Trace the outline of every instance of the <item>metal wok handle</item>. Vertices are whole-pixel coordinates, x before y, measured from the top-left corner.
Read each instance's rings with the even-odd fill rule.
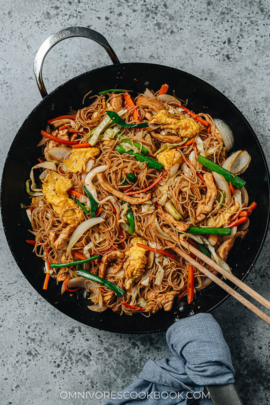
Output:
[[[95,31],[88,28],[80,27],[70,27],[61,30],[53,34],[46,39],[40,47],[36,55],[34,62],[34,72],[39,90],[43,99],[47,94],[47,92],[43,80],[42,73],[42,69],[45,58],[47,54],[55,45],[63,40],[68,38],[79,37],[84,37],[92,40],[96,42],[102,46],[106,51],[114,64],[118,64],[120,63],[118,58],[106,39],[102,35]]]

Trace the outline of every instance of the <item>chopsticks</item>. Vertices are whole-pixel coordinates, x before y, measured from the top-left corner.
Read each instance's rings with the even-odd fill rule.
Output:
[[[178,255],[182,257],[208,277],[245,306],[262,319],[268,324],[270,325],[270,317],[258,308],[216,276],[210,271],[206,268],[200,264],[190,256],[179,248],[173,245],[174,244],[167,243]],[[270,310],[270,302],[263,297],[248,286],[232,274],[225,270],[211,259],[205,255],[197,249],[185,241],[181,239],[179,241],[183,247],[187,248],[191,252],[213,268],[240,288],[261,304],[266,308]]]

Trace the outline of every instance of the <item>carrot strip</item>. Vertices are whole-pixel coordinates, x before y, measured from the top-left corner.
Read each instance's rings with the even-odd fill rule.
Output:
[[[59,143],[70,145],[74,145],[79,143],[77,142],[64,140],[50,134],[42,130],[41,133],[44,136],[50,139],[51,139],[56,142]]]
[[[75,120],[76,118],[76,116],[72,115],[64,115],[62,116],[61,116],[51,119],[47,121],[49,124],[53,123],[55,121],[63,119],[70,119]]]
[[[69,128],[70,126],[70,124],[65,124],[61,126],[60,125],[59,130],[63,130]]]
[[[192,144],[195,142],[195,138],[192,139],[188,141],[183,145],[179,147],[179,149],[183,149],[183,148]]]
[[[59,169],[59,171],[61,174],[65,174],[65,172],[63,170]]]
[[[43,163],[43,160],[40,158],[36,159],[41,163]]]
[[[194,296],[194,273],[193,266],[189,264],[188,265],[188,276],[187,293],[187,301],[189,305],[193,300]]]
[[[26,240],[26,243],[33,245],[36,245],[36,241],[34,240]]]
[[[255,202],[254,202],[250,205],[249,209],[248,207],[245,211],[240,212],[239,217],[244,217],[250,215],[253,210],[257,207],[257,203]]]
[[[235,193],[235,191],[230,181],[229,183],[229,187],[232,195],[236,194]]]
[[[84,131],[79,131],[72,128],[70,128],[69,131],[71,133],[77,134],[81,134],[85,135],[85,134],[87,131],[82,130]]]
[[[69,280],[69,278],[67,277],[64,283],[65,289],[66,291],[71,292],[73,293],[78,291],[79,290],[81,289],[79,288],[73,289],[69,289],[67,286],[67,284]]]
[[[72,145],[72,148],[83,148],[90,147],[92,146],[88,143],[82,143],[80,144]]]
[[[192,112],[188,109],[182,105],[181,104],[181,108],[185,110],[185,112],[199,122],[203,124],[203,125],[208,127],[210,125],[207,121],[203,119],[199,116]]]
[[[200,174],[202,173],[196,172],[197,176],[199,177],[201,181],[205,183],[205,181],[202,175]]]
[[[124,93],[123,95],[126,103],[129,108],[134,108],[133,112],[134,119],[138,121],[140,121],[140,119],[136,108],[133,107],[135,107],[135,104],[128,92]]]
[[[75,190],[71,189],[70,188],[67,192],[68,194],[76,198],[85,197],[84,195],[80,193]]]
[[[174,255],[164,250],[150,247],[148,245],[140,244],[142,243],[137,243],[137,246],[144,248],[146,250],[147,250],[163,255],[168,257],[175,261],[178,261],[177,257]]]
[[[76,250],[72,251],[72,255],[80,259],[81,260],[85,260],[86,258],[87,257],[78,251],[74,251]]]
[[[96,217],[100,215],[103,210],[101,207],[99,207],[96,213]]]
[[[47,290],[50,277],[50,273],[46,273],[45,280],[43,286],[43,290]],[[47,247],[46,252],[46,261],[48,269],[50,270],[50,263],[48,258],[49,256],[49,250]]]
[[[242,217],[239,219],[235,221],[234,221],[227,226],[227,228],[231,228],[235,226],[237,226],[247,221],[249,219],[247,218],[249,217],[246,216]]]
[[[145,310],[144,308],[140,308],[129,304],[125,302],[122,302],[122,306],[123,305],[128,308],[134,310],[141,311],[145,311]]]
[[[137,191],[131,192],[126,193],[126,195],[132,195],[146,192],[150,190],[151,189],[167,175],[167,172],[164,174],[152,184],[152,185],[145,189]]]
[[[170,87],[166,84],[163,84],[161,87],[159,92],[158,95],[161,95],[166,94],[169,88]]]
[[[185,291],[181,291],[183,292],[179,294],[178,298],[180,299],[184,297],[187,293],[187,290],[183,290]]]

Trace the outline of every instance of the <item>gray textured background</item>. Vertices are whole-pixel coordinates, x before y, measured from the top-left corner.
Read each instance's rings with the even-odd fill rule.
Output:
[[[40,100],[32,70],[34,55],[40,45],[51,33],[68,26],[84,26],[93,28],[106,36],[122,62],[136,61],[160,63],[185,70],[209,82],[231,99],[247,118],[259,137],[269,162],[269,94],[270,90],[269,23],[270,5],[268,1],[243,0],[234,2],[228,0],[210,1],[197,0],[167,1],[148,0],[143,1],[113,0],[98,1],[80,0],[69,1],[45,0],[26,1],[18,0],[8,1],[0,0],[1,16],[0,56],[1,64],[1,135],[0,164],[1,172],[11,142],[24,119]],[[11,255],[1,227],[0,239],[1,287],[1,333],[0,337],[1,357],[1,404],[57,405],[62,403],[77,404],[85,403],[84,399],[63,401],[59,394],[64,391],[119,390],[129,383],[139,373],[148,358],[157,359],[168,354],[164,334],[145,336],[123,336],[95,330],[79,324],[58,312],[41,299],[21,274]],[[269,389],[270,385],[269,360],[270,348],[269,327],[231,298],[214,312],[230,345],[236,372],[237,386],[245,404],[269,404]],[[73,39],[60,43],[50,54],[45,62],[44,78],[49,91],[70,78],[92,68],[109,64],[109,59],[103,49],[85,39]],[[268,237],[257,264],[248,279],[248,284],[266,297],[270,298],[268,273],[270,241]],[[91,403],[102,404],[97,400]]]

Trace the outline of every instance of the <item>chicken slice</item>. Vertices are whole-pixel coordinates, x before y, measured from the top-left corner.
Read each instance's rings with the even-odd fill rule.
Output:
[[[164,110],[165,107],[163,103],[156,99],[143,96],[139,96],[137,99],[136,104],[138,106],[140,106],[148,108],[151,110],[158,112],[159,111]]]
[[[203,176],[207,189],[206,197],[205,198],[203,202],[199,202],[196,213],[196,217],[197,221],[202,221],[205,217],[204,213],[205,214],[211,212],[213,204],[217,196],[217,189],[215,185],[213,175],[210,173],[205,173]]]
[[[152,132],[151,131],[151,136],[156,139],[160,141],[160,142],[169,143],[180,143],[182,140],[183,139],[177,136],[171,135],[163,135],[158,133]]]
[[[126,260],[123,267],[125,271],[126,280],[125,283],[125,288],[128,290],[132,286],[133,282],[138,281],[142,276],[144,272],[147,261],[146,253],[147,251],[143,248],[137,246],[137,242],[142,244],[147,245],[147,241],[140,237],[134,237],[131,242],[131,245],[128,251],[125,252]]]
[[[166,129],[170,132],[176,133],[178,135],[182,137],[192,138],[199,134],[203,127],[201,124],[185,114],[182,114],[178,116],[175,114],[171,114],[166,110],[162,110],[157,113],[149,123],[152,125],[161,125],[161,129]]]
[[[123,98],[122,95],[116,94],[115,94],[111,96],[110,101],[112,108],[115,112],[119,112],[117,111],[121,110],[123,102]]]
[[[165,220],[175,227],[178,231],[183,232],[185,232],[190,226],[190,224],[187,224],[181,221],[178,221],[173,218],[170,214],[163,211],[164,210],[159,210],[159,215]]]
[[[61,250],[66,250],[67,246],[67,241],[71,233],[76,229],[78,224],[68,225],[65,229],[63,229],[58,238],[55,242],[54,245],[57,250],[63,249]]]
[[[104,278],[105,278],[106,269],[108,264],[113,261],[116,260],[120,261],[123,260],[124,256],[124,252],[120,251],[121,250],[116,250],[104,255],[101,262],[99,269],[99,277]],[[119,263],[120,268],[117,268],[117,271],[119,271],[123,264]]]
[[[235,238],[232,238],[225,241],[221,244],[217,250],[217,253],[222,260],[226,262],[228,255],[230,251],[234,245],[235,241]]]

